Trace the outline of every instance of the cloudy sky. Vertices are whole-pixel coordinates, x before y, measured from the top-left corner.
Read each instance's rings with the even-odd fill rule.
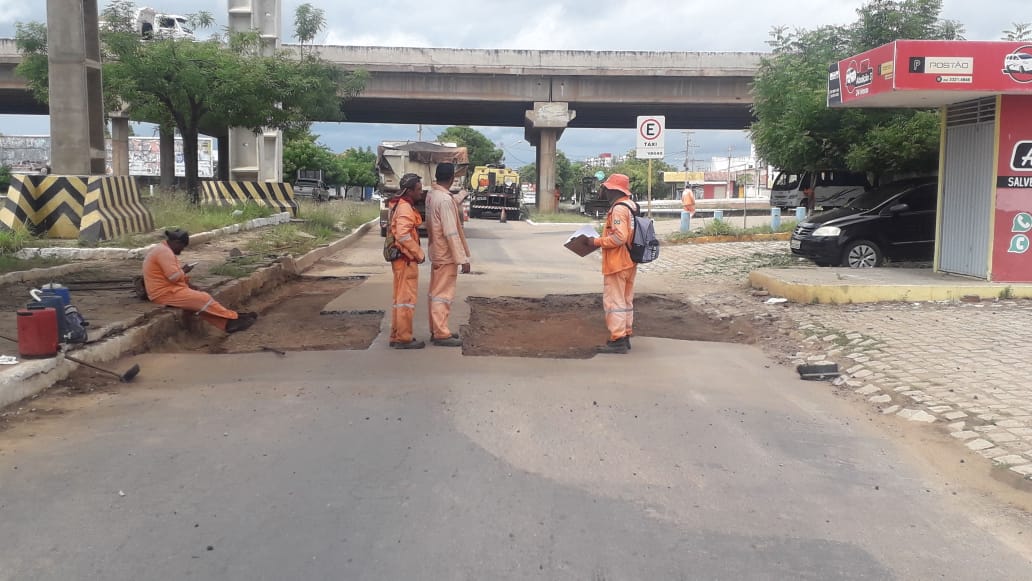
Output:
[[[694,51],[765,51],[768,33],[772,26],[811,28],[825,24],[846,24],[855,20],[855,11],[863,0],[719,0],[662,0],[653,3],[634,0],[554,0],[548,3],[523,0],[456,0],[446,3],[405,0],[382,0],[378,2],[342,2],[338,0],[307,0],[311,4],[326,11],[327,27],[317,40],[325,44],[467,48]],[[944,0],[943,17],[963,23],[969,40],[995,40],[1015,22],[1032,22],[1032,0]],[[416,139],[417,126],[321,123],[314,126],[323,143],[336,150],[370,146],[387,139]],[[635,147],[634,130],[576,130],[565,131],[558,147],[576,161],[602,152],[623,153]],[[731,146],[736,156],[748,154],[749,144],[743,131],[702,131],[693,133],[695,160],[726,157]],[[0,37],[13,37],[15,22],[45,21],[45,0],[0,0]],[[505,150],[508,164],[518,166],[534,161],[533,148],[523,140],[523,128],[477,128]],[[207,9],[222,26],[227,15],[227,0],[140,0],[139,4],[185,14]],[[47,117],[0,116],[0,134],[49,134]],[[684,134],[668,134],[666,161],[678,167],[685,161]],[[283,0],[284,40],[291,43],[293,12],[303,0]],[[425,126],[421,136],[430,139],[445,127]]]

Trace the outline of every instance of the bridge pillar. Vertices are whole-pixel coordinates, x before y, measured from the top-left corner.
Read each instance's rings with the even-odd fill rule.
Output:
[[[282,182],[282,131],[267,129],[257,134],[246,128],[229,128],[229,180]],[[246,32],[257,29],[261,37],[263,55],[272,56],[280,48],[281,26],[281,0],[229,0],[227,4],[229,16],[229,30],[233,32]]]
[[[117,116],[112,113],[111,118],[112,130],[111,128],[112,158],[112,175],[117,176],[129,176],[129,135],[130,131],[129,118],[125,116]]]
[[[103,99],[101,79],[101,58],[98,25],[98,0],[47,0],[47,25],[49,76],[49,97],[51,138],[51,167],[53,173],[63,175],[104,175],[106,168]]]
[[[563,131],[576,116],[576,112],[569,109],[568,102],[534,102],[534,109],[525,112],[525,139],[536,147],[536,169],[537,207],[540,212],[553,212],[557,210],[554,192],[557,186],[556,173],[556,161],[557,143]]]

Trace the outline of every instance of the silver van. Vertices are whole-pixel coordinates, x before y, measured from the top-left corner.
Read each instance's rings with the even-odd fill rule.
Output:
[[[814,206],[818,208],[828,208],[843,207],[871,187],[866,174],[844,170],[820,170],[800,172],[783,171],[778,174],[771,189],[770,205],[786,211],[792,208],[803,206],[811,210],[805,191],[812,187],[814,191]]]

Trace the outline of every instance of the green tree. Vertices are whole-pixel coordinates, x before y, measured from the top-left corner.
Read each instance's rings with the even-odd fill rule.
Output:
[[[338,185],[344,182],[338,158],[328,147],[317,142],[318,136],[306,132],[285,142],[283,152],[283,171],[285,181],[292,182],[296,180],[298,170],[322,170],[324,174],[324,181],[330,185]]]
[[[1028,23],[1017,23],[1015,22],[1012,29],[1003,31],[1003,35],[1002,40],[1009,41],[1032,41],[1032,24]]]
[[[371,148],[351,148],[338,156],[346,178],[342,183],[347,187],[372,187],[376,185],[379,178],[375,169],[376,155]]]
[[[144,41],[134,29],[135,7],[131,0],[114,0],[102,13],[107,24],[101,34],[104,61],[103,72],[106,104],[110,110],[123,105],[132,120],[157,123],[164,128],[176,127],[183,139],[187,189],[195,200],[199,182],[197,174],[197,139],[202,128],[247,127],[257,132],[265,128],[289,130],[308,127],[312,118],[341,120],[341,94],[346,98],[361,91],[367,76],[363,71],[345,72],[309,55],[299,62],[283,52],[269,57],[261,55],[261,40],[257,31],[197,42],[183,39],[160,39]],[[31,64],[29,84],[46,85],[45,25],[32,24],[19,27],[26,33],[20,47],[26,56],[42,57],[43,66]],[[211,14],[200,13],[189,18],[195,27],[211,26]]]
[[[470,167],[483,166],[489,164],[500,164],[505,153],[480,132],[467,126],[453,126],[446,129],[437,136],[437,141],[444,142],[454,142],[467,148]]]
[[[521,167],[517,170],[520,176],[521,182],[528,183],[534,183],[536,180],[536,163],[531,163]]]
[[[305,44],[311,45],[315,38],[326,26],[326,20],[324,10],[314,7],[308,3],[303,3],[296,8],[295,12],[294,35],[299,42],[299,53],[303,59],[305,55]]]
[[[637,159],[635,150],[630,150],[625,160],[615,166],[610,173],[620,173],[628,176],[632,191],[637,199],[642,200],[646,199],[648,190],[649,163],[648,159]],[[654,199],[664,197],[666,193],[662,179],[662,172],[677,171],[674,167],[662,160],[653,160],[652,167],[652,193]]]
[[[940,19],[942,0],[871,0],[857,10],[858,20],[850,26],[825,26],[811,30],[775,28],[771,34],[772,55],[763,60],[753,88],[755,122],[750,129],[759,157],[780,168],[796,170],[844,167],[877,175],[890,173],[934,170],[938,159],[939,126],[929,122],[934,114],[917,110],[870,110],[847,108],[829,109],[826,104],[828,66],[840,60],[897,39],[960,39],[963,31],[959,23]]]

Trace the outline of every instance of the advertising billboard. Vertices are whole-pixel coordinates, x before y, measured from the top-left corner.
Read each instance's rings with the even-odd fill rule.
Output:
[[[832,64],[828,71],[828,106],[909,107],[931,107],[1002,94],[1032,94],[1032,42],[982,41],[931,41],[899,40]]]
[[[1032,250],[1029,245],[1032,234],[1032,114],[1032,95],[1024,96],[1005,95],[1001,99],[999,114],[1000,133],[997,166],[997,176],[992,255],[992,279],[997,281],[1018,282],[1032,282]]]

